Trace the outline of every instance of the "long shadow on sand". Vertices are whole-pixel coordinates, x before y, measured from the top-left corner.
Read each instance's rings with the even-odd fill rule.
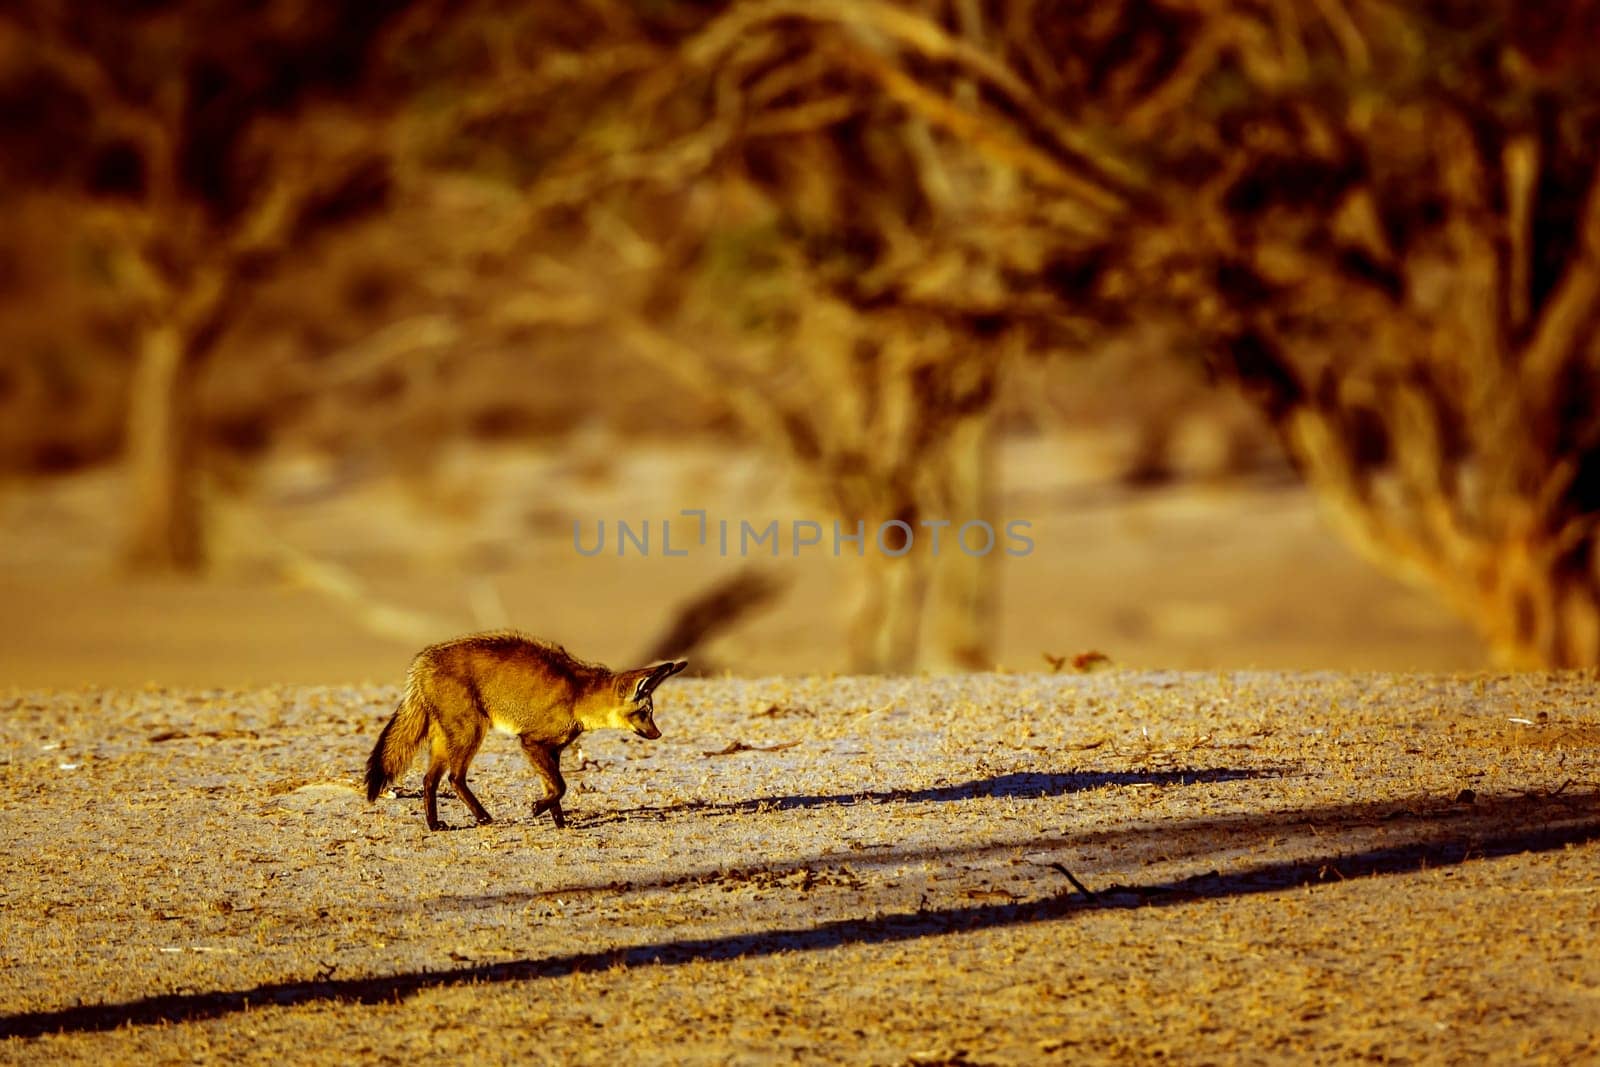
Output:
[[[433,989],[472,984],[532,981],[591,970],[676,966],[691,962],[764,957],[784,952],[815,952],[851,945],[896,943],[982,927],[1015,926],[1061,921],[1088,910],[1178,906],[1190,900],[1245,897],[1325,881],[1408,873],[1488,857],[1545,852],[1600,840],[1600,792],[1560,797],[1531,796],[1500,799],[1475,806],[1468,816],[1443,810],[1428,812],[1390,804],[1401,813],[1383,847],[1329,852],[1289,861],[1263,863],[1171,881],[1103,887],[1093,898],[1073,888],[1030,902],[946,907],[725,936],[672,939],[610,949],[560,954],[535,959],[375,977],[266,983],[248,989],[153,996],[118,1004],[89,1005],[0,1016],[0,1036],[35,1037],[51,1034],[108,1031],[119,1027],[216,1019],[264,1005],[291,1006],[332,1002],[386,1004]],[[1313,828],[1350,815],[1348,804],[1280,814]],[[1194,833],[1192,825],[1144,828],[1152,836]]]
[[[865,790],[852,793],[801,794],[717,802],[690,800],[668,805],[636,807],[593,814],[567,813],[568,826],[578,831],[617,823],[663,821],[682,816],[741,815],[855,805],[902,803],[906,804],[952,802],[984,798],[1038,799],[1119,786],[1182,786],[1264,778],[1280,778],[1292,773],[1282,768],[1204,768],[1075,773],[1013,772],[963,782],[916,789]],[[396,793],[400,798],[421,799],[421,791]],[[442,825],[441,830],[470,829],[474,826]]]
[[[691,801],[656,807],[641,807],[589,816],[571,817],[571,826],[582,828],[629,821],[656,820],[679,815],[713,815],[742,814],[864,804],[949,802],[985,798],[1033,799],[1128,785],[1179,786],[1285,776],[1282,769],[1211,768],[1104,772],[1091,771],[1070,773],[1014,772],[959,783],[916,789],[897,789],[825,794],[802,794],[724,802]]]

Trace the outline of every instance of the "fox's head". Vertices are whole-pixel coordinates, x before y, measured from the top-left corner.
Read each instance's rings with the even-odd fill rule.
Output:
[[[661,682],[686,668],[689,663],[679,660],[619,673],[614,678],[614,692],[616,699],[608,725],[621,729],[628,729],[647,739],[656,739],[662,736],[653,719],[652,693]]]

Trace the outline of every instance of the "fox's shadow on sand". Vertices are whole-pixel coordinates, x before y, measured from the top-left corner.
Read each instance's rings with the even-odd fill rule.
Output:
[[[32,1037],[224,1018],[256,1007],[338,1003],[387,1004],[434,989],[476,984],[538,981],[585,971],[677,966],[692,962],[763,958],[782,953],[824,951],[845,946],[909,942],[962,930],[1066,921],[1094,910],[1181,907],[1191,901],[1249,897],[1321,882],[1412,873],[1491,857],[1551,852],[1600,840],[1600,793],[1504,797],[1454,805],[1436,798],[1314,806],[1301,809],[1243,814],[1224,822],[1211,818],[1073,834],[1027,843],[1041,848],[1066,848],[1105,840],[1116,834],[1135,834],[1151,847],[1200,854],[1223,848],[1212,834],[1223,827],[1229,831],[1226,847],[1235,854],[1268,844],[1316,843],[1312,855],[1242,864],[1176,879],[1102,886],[1090,893],[1074,879],[1049,896],[1016,902],[959,904],[732,934],[676,938],[504,962],[380,976],[277,981],[242,989],[154,995],[122,1003],[85,1005],[0,1016],[0,1036]],[[1037,795],[1040,788],[1066,790],[1088,788],[1083,775],[1005,775],[989,781],[918,791],[932,795]],[[1014,841],[955,844],[883,859],[950,860],[967,851],[1023,847]],[[1339,832],[1356,832],[1380,823],[1388,827],[1379,843],[1337,842]],[[861,796],[842,798],[788,797],[794,806],[860,802]],[[1206,772],[1171,772],[1189,782]],[[595,887],[619,893],[640,887]],[[1014,792],[984,794],[982,788]]]
[[[687,801],[661,806],[643,806],[591,813],[568,812],[568,828],[579,830],[626,822],[661,821],[683,816],[743,815],[842,806],[897,803],[910,804],[965,801],[982,798],[1038,799],[1120,786],[1178,786],[1286,776],[1289,772],[1280,768],[1208,768],[1159,770],[1057,773],[1037,772],[1013,772],[980,779],[916,789],[867,790],[856,792],[756,797],[733,801]],[[421,799],[421,790],[395,790],[397,799]],[[463,824],[442,823],[438,831],[478,828],[471,822]]]
[[[620,822],[666,818],[679,815],[733,815],[864,804],[953,802],[985,798],[1037,799],[1119,786],[1177,786],[1285,776],[1283,769],[1210,768],[1136,771],[1080,772],[1069,773],[1013,772],[964,782],[916,789],[873,790],[850,793],[810,794],[752,798],[722,802],[687,801],[665,806],[633,808],[587,815],[569,815],[569,824],[578,829]]]

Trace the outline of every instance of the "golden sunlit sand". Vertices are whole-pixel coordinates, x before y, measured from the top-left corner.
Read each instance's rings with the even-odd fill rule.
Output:
[[[447,833],[424,830],[416,767],[394,795],[369,806],[358,792],[364,756],[399,694],[394,686],[9,694],[0,729],[7,845],[0,858],[7,931],[0,1022],[8,1062],[356,1060],[399,1063],[450,1052],[481,1060],[564,1063],[647,1060],[926,1063],[1331,1061],[1580,1063],[1600,1054],[1600,963],[1591,949],[1600,909],[1593,872],[1600,855],[1600,686],[1588,675],[1467,676],[1102,672],[1086,675],[676,680],[658,695],[659,742],[596,733],[568,752],[567,830],[530,814],[538,786],[511,739],[491,736],[473,768],[473,787],[498,821],[478,829],[453,796],[440,800]]]
[[[835,670],[843,664],[857,562],[849,552],[719,554],[715,542],[680,559],[608,552],[586,559],[574,549],[573,523],[582,520],[589,539],[598,519],[675,519],[683,533],[693,529],[678,513],[686,500],[736,522],[826,516],[771,466],[723,446],[620,450],[599,475],[571,473],[560,452],[508,449],[467,451],[451,479],[459,503],[446,512],[396,477],[375,477],[326,495],[321,488],[338,476],[315,464],[267,464],[257,493],[229,506],[235,521],[218,529],[218,558],[207,580],[130,580],[118,570],[112,529],[126,485],[112,471],[76,476],[0,498],[0,593],[20,608],[0,618],[0,680],[21,686],[320,684],[395,680],[418,647],[468,631],[513,625],[605,662],[638,658],[658,635],[672,607],[723,575],[754,565],[783,582],[777,600],[696,655],[697,666],[749,675]],[[1002,515],[1031,522],[1035,546],[1030,556],[1004,559],[997,569],[998,662],[1012,671],[1046,670],[1048,659],[1100,650],[1117,665],[1153,668],[1286,668],[1456,670],[1486,666],[1486,652],[1471,630],[1434,599],[1381,574],[1343,546],[1322,521],[1312,496],[1292,484],[1188,484],[1135,492],[1117,487],[1097,464],[1092,441],[1047,436],[1003,448]],[[352,601],[285,571],[283,546],[334,565],[363,592]],[[413,633],[374,631],[372,602],[417,618]]]

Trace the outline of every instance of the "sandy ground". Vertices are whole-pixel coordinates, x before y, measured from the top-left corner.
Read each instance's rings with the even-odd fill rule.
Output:
[[[1515,676],[1104,672],[1089,675],[677,680],[657,694],[658,742],[594,733],[567,754],[569,828],[531,819],[532,777],[508,738],[492,736],[474,768],[474,785],[496,824],[429,835],[411,772],[398,795],[368,806],[355,789],[361,764],[396,695],[393,687],[11,692],[0,695],[0,909],[0,1058],[9,1063],[417,1061],[442,1054],[469,1062],[630,1063],[1592,1063],[1600,1059],[1600,682],[1593,675]],[[447,797],[441,816],[464,825],[465,809]]]
[[[761,565],[788,587],[774,607],[699,655],[747,677],[838,670],[847,662],[843,627],[855,574],[849,554],[738,558],[705,549],[678,558],[652,557],[580,556],[572,545],[574,520],[590,539],[598,521],[669,521],[691,506],[732,524],[831,520],[757,456],[689,446],[604,453],[594,460],[519,450],[469,452],[442,464],[434,485],[355,477],[308,460],[271,465],[243,504],[215,516],[215,567],[206,582],[130,581],[115,568],[123,485],[110,470],[0,492],[0,685],[27,687],[390,683],[401,676],[414,649],[467,631],[511,625],[561,641],[586,657],[621,662],[644,654],[676,605],[746,565]],[[998,665],[1017,671],[1041,670],[1054,657],[1099,650],[1122,666],[1167,669],[1465,670],[1487,665],[1475,635],[1429,594],[1403,586],[1352,554],[1326,528],[1309,493],[1281,483],[1185,484],[1134,493],[1112,484],[1091,440],[1011,440],[1004,450],[1001,519],[1030,522],[1036,549],[999,567]],[[283,546],[336,570],[334,585],[354,588],[356,601],[280,577],[272,554]],[[410,632],[384,632],[365,624],[360,598],[422,619]]]

